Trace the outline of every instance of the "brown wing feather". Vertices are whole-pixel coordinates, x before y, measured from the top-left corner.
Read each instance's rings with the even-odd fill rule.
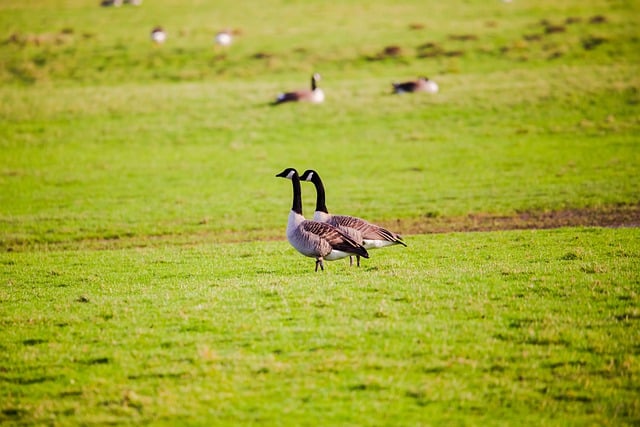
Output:
[[[393,232],[364,220],[360,218],[348,216],[334,215],[331,219],[330,223],[335,226],[349,227],[357,230],[361,232],[363,239],[370,240],[384,240],[392,242],[396,242],[405,246],[407,245],[403,241],[401,236]]]
[[[393,84],[395,92],[401,91],[408,92],[413,92],[417,90],[418,86],[417,82],[411,81],[408,82],[398,83]]]
[[[298,90],[300,91],[295,91],[284,93],[278,96],[278,97],[274,103],[277,104],[289,102],[295,102],[309,99],[312,97],[312,93],[307,90]]]
[[[368,259],[368,253],[364,247],[342,232],[330,224],[314,221],[304,221],[301,225],[305,231],[318,236],[330,244],[332,248],[344,252],[356,254]]]

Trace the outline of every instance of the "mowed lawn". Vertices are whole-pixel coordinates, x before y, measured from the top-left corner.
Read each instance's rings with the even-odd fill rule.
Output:
[[[640,16],[640,3],[603,1],[346,1],[334,4],[320,1],[145,1],[141,6],[99,7],[98,2],[5,0],[0,5],[0,420],[6,424],[319,425],[630,425],[640,424],[640,238],[638,212],[640,185],[640,40],[635,16]],[[274,176],[287,167],[316,169],[324,178],[330,212],[362,216],[404,234],[408,246],[374,251],[359,269],[344,260],[327,263],[327,272],[313,273],[314,260],[300,256],[284,239],[292,183]],[[455,218],[533,214],[559,215],[576,210],[610,213],[621,209],[631,213],[624,226],[420,235],[397,227],[437,219],[455,225]],[[307,87],[316,70],[327,98],[323,105],[268,105],[279,92]],[[391,95],[391,82],[411,79],[426,74],[441,86],[438,94]],[[235,41],[228,49],[212,45],[216,30],[234,29]],[[156,24],[165,27],[169,37],[163,46],[153,46],[148,34]],[[311,217],[315,195],[311,184],[303,183],[304,210]]]
[[[330,263],[324,274],[313,273],[313,260],[300,258],[285,241],[101,251],[67,251],[2,254],[2,355],[0,360],[3,420],[20,423],[89,424],[116,423],[318,425],[531,425],[636,424],[640,417],[638,344],[640,340],[638,300],[640,233],[637,229],[593,229],[460,233],[408,237],[409,247],[379,251],[359,268],[349,267],[347,261]]]

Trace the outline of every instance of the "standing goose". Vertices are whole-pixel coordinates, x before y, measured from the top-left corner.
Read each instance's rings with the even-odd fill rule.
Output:
[[[437,93],[439,89],[437,83],[430,79],[426,77],[419,77],[417,80],[400,83],[392,83],[393,87],[393,93],[400,94],[410,92],[418,92]]]
[[[333,215],[328,212],[325,202],[325,190],[321,179],[318,173],[313,170],[306,170],[299,179],[306,181],[310,181],[315,185],[317,196],[314,220],[330,224],[342,230],[349,229],[353,230],[349,236],[358,236],[354,233],[360,233],[363,246],[367,249],[373,249],[398,244],[407,246],[400,235],[362,219],[357,217],[340,215]],[[357,257],[357,264],[359,267],[359,257]]]
[[[301,90],[279,94],[273,104],[273,105],[277,105],[288,102],[299,102],[304,101],[314,103],[322,103],[325,97],[322,89],[318,87],[318,82],[322,79],[319,73],[313,73],[311,80],[311,90]]]
[[[292,168],[288,168],[275,176],[291,179],[293,187],[293,200],[292,209],[289,215],[287,227],[287,237],[289,242],[297,251],[306,256],[316,259],[315,272],[319,267],[324,270],[323,260],[331,261],[353,255],[370,258],[364,247],[328,223],[306,220],[302,213],[302,204],[300,178],[297,171]]]

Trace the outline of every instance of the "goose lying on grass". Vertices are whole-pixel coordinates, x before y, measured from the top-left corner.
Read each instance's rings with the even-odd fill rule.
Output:
[[[326,206],[324,185],[318,173],[313,170],[305,170],[299,180],[312,182],[315,186],[317,196],[314,216],[314,220],[332,225],[351,237],[367,249],[375,249],[398,244],[407,246],[400,235],[358,217],[330,214]],[[360,258],[356,255],[358,267],[360,264]]]
[[[162,44],[166,41],[167,35],[163,28],[159,26],[153,28],[150,35],[152,41],[157,44]]]
[[[227,46],[231,45],[233,39],[232,36],[232,32],[229,30],[225,30],[218,32],[215,37],[215,44],[218,45],[223,46]]]
[[[283,93],[279,94],[272,105],[277,105],[288,102],[301,102],[322,103],[325,97],[322,89],[318,87],[318,82],[322,79],[319,73],[313,73],[311,80],[311,90],[301,90]]]
[[[431,80],[426,77],[419,77],[417,80],[400,83],[392,83],[393,87],[393,92],[397,94],[412,92],[418,92],[437,93],[439,89],[437,83]]]
[[[319,267],[324,270],[323,260],[331,261],[353,255],[369,258],[367,251],[364,247],[330,224],[316,221],[306,220],[302,213],[302,204],[300,178],[297,171],[292,168],[288,168],[275,176],[292,180],[293,192],[293,202],[287,225],[287,237],[289,242],[297,251],[306,256],[316,259],[315,272]]]

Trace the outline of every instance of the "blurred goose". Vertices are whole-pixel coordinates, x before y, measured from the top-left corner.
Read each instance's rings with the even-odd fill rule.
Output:
[[[408,92],[418,92],[437,93],[439,89],[437,83],[430,79],[426,77],[419,77],[417,80],[400,83],[392,83],[393,87],[393,93],[400,94]]]
[[[318,87],[318,82],[322,79],[319,73],[313,73],[311,80],[311,90],[301,90],[279,94],[273,104],[276,105],[287,102],[297,102],[304,101],[314,103],[322,103],[325,97],[322,89]]]
[[[314,219],[316,221],[327,223],[337,227],[344,232],[345,229],[350,229],[360,234],[363,246],[367,249],[373,249],[398,244],[407,246],[400,235],[362,219],[357,217],[340,215],[333,215],[328,212],[325,200],[325,189],[319,174],[313,170],[306,170],[299,179],[305,181],[309,181],[313,183],[316,189],[317,198]],[[351,232],[347,235],[353,236],[357,238],[357,234]],[[357,257],[357,264],[359,267],[359,257]]]
[[[151,39],[154,43],[158,44],[162,44],[166,41],[167,35],[163,28],[159,26],[156,26],[151,32]]]
[[[232,32],[229,30],[224,30],[219,32],[218,32],[215,37],[215,41],[216,45],[224,46],[228,46],[231,45],[232,41]]]
[[[353,255],[361,256],[365,258],[369,257],[365,248],[336,228],[328,223],[306,220],[302,213],[302,204],[300,178],[297,171],[292,168],[288,168],[275,176],[291,179],[293,187],[293,202],[287,225],[287,237],[289,242],[297,251],[306,256],[316,259],[315,272],[319,267],[324,270],[323,260],[331,261]]]

